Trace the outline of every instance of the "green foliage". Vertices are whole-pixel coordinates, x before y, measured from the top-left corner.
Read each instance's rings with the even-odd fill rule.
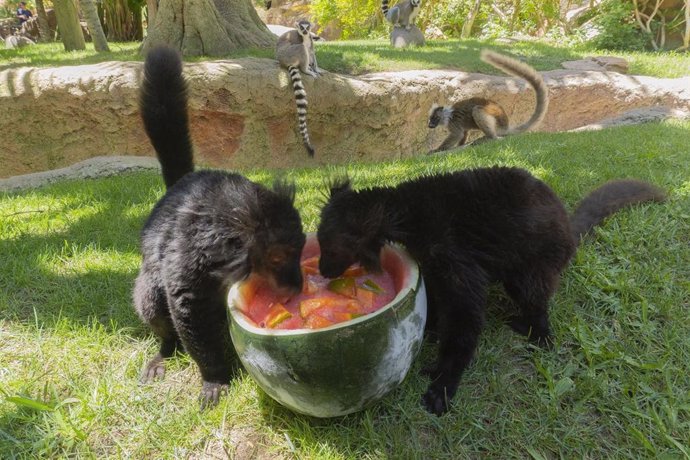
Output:
[[[420,14],[417,21],[423,31],[429,26],[433,26],[439,28],[447,37],[460,37],[462,26],[472,6],[471,0],[430,0],[425,2],[423,0]]]
[[[589,42],[596,48],[637,50],[642,50],[647,48],[649,42],[647,37],[639,28],[635,20],[633,4],[626,0],[607,0],[600,5],[599,12],[592,20],[592,24],[598,29],[599,34]]]
[[[342,30],[342,38],[347,39],[368,37],[374,35],[382,35],[382,15],[380,11],[381,4],[380,0],[314,0],[311,5],[311,11],[316,22],[322,27],[330,24]]]
[[[500,0],[491,2],[482,1],[472,27],[471,36],[485,38],[507,38],[523,35],[545,38],[554,42],[575,44],[584,42],[587,31],[566,23],[565,18],[567,11],[562,9],[566,3],[559,0]],[[638,50],[648,49],[652,38],[643,31],[635,20],[633,2],[629,0],[605,0],[600,6],[594,7],[582,17],[588,27],[594,27],[600,34],[591,40],[591,46],[597,49],[615,49]],[[331,24],[342,30],[342,39],[370,38],[387,36],[390,26],[384,21],[380,11],[380,0],[315,0],[312,4],[312,11],[317,22],[322,25]],[[459,37],[476,0],[427,0],[422,2],[421,10],[416,22],[423,32],[430,26],[440,29],[447,37]],[[651,22],[651,33],[657,41],[661,35],[679,34],[684,31],[685,25],[682,8],[678,6],[677,11],[664,8],[665,24],[660,23],[661,12]],[[401,0],[391,0],[391,6]],[[573,9],[577,3],[569,4]]]

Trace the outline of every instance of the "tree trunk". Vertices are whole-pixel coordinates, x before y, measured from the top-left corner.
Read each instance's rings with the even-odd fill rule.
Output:
[[[60,36],[66,51],[81,50],[85,50],[85,41],[80,22],[79,21],[77,8],[73,0],[54,0],[53,2]]]
[[[470,37],[472,28],[474,23],[475,19],[479,12],[481,0],[475,0],[474,4],[468,15],[466,20],[462,28],[461,34],[461,38],[465,39]]]
[[[686,0],[684,6],[685,31],[682,36],[683,40],[683,44],[681,48],[683,50],[688,50],[690,47],[690,0]]]
[[[43,0],[35,0],[35,4],[37,13],[37,19],[39,32],[40,42],[53,42],[53,37],[50,29],[46,11],[44,5]]]
[[[166,44],[180,50],[185,56],[196,56],[200,55],[221,56],[238,49],[256,47],[274,47],[277,39],[260,19],[250,0],[165,0],[160,3],[155,19],[149,26],[148,35],[142,46],[143,53],[160,44]]]
[[[158,8],[158,0],[147,0],[147,31],[151,29],[151,26],[154,22],[157,14]]]
[[[105,22],[105,26],[107,31],[107,38],[112,41],[130,41],[139,40],[143,37],[140,32],[141,27],[137,27],[137,22],[141,19],[137,12],[131,9],[127,0],[103,0]]]
[[[99,52],[110,52],[109,47],[93,0],[79,0],[80,7],[85,19],[96,51]]]

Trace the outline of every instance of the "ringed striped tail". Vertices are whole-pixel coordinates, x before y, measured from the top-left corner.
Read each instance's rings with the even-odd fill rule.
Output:
[[[288,66],[288,71],[292,82],[297,108],[298,122],[300,133],[302,136],[304,145],[310,157],[313,157],[315,153],[313,146],[311,144],[307,127],[307,108],[308,104],[305,90],[302,81],[299,68],[292,66]]]
[[[388,17],[387,16],[389,9],[389,4],[388,6],[389,0],[382,0],[382,5],[381,7],[384,17]]]

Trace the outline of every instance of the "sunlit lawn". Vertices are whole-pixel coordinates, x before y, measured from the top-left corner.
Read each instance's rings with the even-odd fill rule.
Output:
[[[664,77],[676,77],[690,75],[690,53],[666,52],[662,53],[648,52],[593,51],[585,48],[575,48],[539,42],[519,42],[508,44],[488,41],[464,40],[430,41],[427,46],[409,49],[392,49],[385,40],[363,40],[359,41],[319,42],[317,46],[317,56],[320,66],[329,71],[357,75],[371,72],[391,70],[452,69],[495,74],[500,72],[479,60],[479,48],[489,46],[500,51],[519,56],[539,70],[551,70],[561,68],[560,63],[567,60],[573,60],[595,55],[613,55],[626,58],[630,63],[630,74]],[[54,66],[91,64],[106,61],[139,61],[143,59],[139,53],[139,43],[110,43],[111,53],[96,53],[89,42],[86,51],[64,52],[61,43],[41,44],[16,50],[0,50],[0,69],[23,66]],[[230,54],[225,58],[232,59],[251,56],[272,59],[275,52],[271,49],[244,50]],[[187,61],[197,61],[203,58],[192,58]]]
[[[140,387],[136,378],[146,359],[156,351],[155,340],[137,318],[131,306],[131,287],[139,266],[138,233],[146,216],[164,189],[159,175],[152,172],[65,183],[0,197],[0,458],[300,458],[304,459],[615,458],[687,458],[690,454],[690,132],[690,122],[669,122],[582,133],[529,134],[446,155],[424,156],[398,162],[350,164],[348,168],[356,186],[387,185],[421,174],[498,164],[525,167],[551,185],[571,209],[588,190],[613,177],[636,177],[654,182],[668,191],[669,201],[619,212],[582,244],[551,304],[555,344],[552,350],[534,350],[503,324],[502,293],[496,288],[489,299],[489,320],[474,363],[467,371],[449,413],[439,418],[423,411],[419,399],[429,381],[417,371],[433,357],[434,347],[427,344],[403,384],[378,404],[362,412],[326,421],[293,414],[268,398],[245,373],[234,379],[228,396],[215,409],[199,414],[197,398],[201,382],[195,366],[185,357],[173,361],[164,381]],[[285,172],[298,184],[297,204],[307,231],[316,229],[324,182],[332,170],[308,168]],[[275,171],[245,171],[253,179],[269,183]]]

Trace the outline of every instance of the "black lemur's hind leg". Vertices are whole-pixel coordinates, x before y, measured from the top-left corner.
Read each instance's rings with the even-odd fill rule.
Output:
[[[437,322],[436,328],[439,340],[439,349],[437,362],[435,368],[429,372],[432,382],[423,397],[423,404],[429,412],[440,415],[448,411],[448,404],[455,394],[462,374],[472,360],[484,321],[485,294],[487,281],[479,267],[442,261],[438,257],[430,264],[423,264],[422,267],[429,292],[433,292],[434,305]]]
[[[517,272],[503,282],[504,287],[519,309],[519,314],[511,320],[510,325],[515,331],[528,337],[529,340],[541,346],[549,346],[551,339],[548,311],[548,303],[557,288],[560,273],[549,266],[540,271],[533,266],[533,270]]]
[[[173,325],[164,290],[159,280],[150,272],[143,268],[135,282],[134,295],[134,305],[141,319],[148,324],[161,341],[160,350],[145,366],[139,379],[143,384],[162,377],[165,375],[165,359],[171,357],[177,350],[183,348]]]
[[[226,391],[236,359],[229,333],[224,292],[219,286],[211,286],[207,283],[203,283],[195,290],[186,288],[170,289],[171,314],[178,333],[186,351],[194,360],[198,366],[203,380],[202,390],[200,396],[202,409],[217,404],[220,395]]]

